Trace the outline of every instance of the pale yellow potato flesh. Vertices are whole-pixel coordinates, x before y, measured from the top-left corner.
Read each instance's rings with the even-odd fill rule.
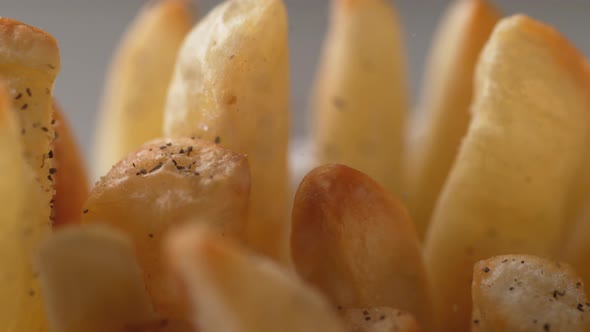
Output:
[[[347,327],[349,332],[419,332],[421,330],[415,318],[407,312],[387,307],[377,307],[375,308],[356,308],[340,309],[339,311]]]
[[[289,85],[287,23],[286,11],[282,0],[229,0],[216,7],[203,19],[187,37],[180,51],[165,110],[165,135],[170,137],[189,136],[205,139],[248,156],[252,174],[252,190],[250,198],[248,236],[249,243],[260,252],[287,264],[290,260],[288,249],[288,236],[289,222],[288,211],[290,195],[288,170],[289,108]]]
[[[563,263],[528,255],[506,255],[492,258],[478,262],[474,267],[472,288],[473,308],[472,326],[471,331],[476,332],[494,332],[498,331],[519,332],[535,332],[540,331],[563,332],[585,332],[590,331],[590,304],[584,292],[584,285],[581,279],[571,267]]]
[[[590,132],[590,109],[589,78],[584,74],[585,62],[582,55],[554,29],[521,15],[503,19],[496,27],[478,62],[474,102],[472,106],[473,119],[437,205],[425,243],[425,261],[432,284],[436,311],[443,331],[468,331],[471,313],[470,290],[473,264],[479,260],[502,254],[519,253],[556,257],[561,240],[568,199],[585,152]]]
[[[224,235],[240,239],[244,238],[247,217],[250,183],[249,167],[245,156],[222,148],[210,142],[185,138],[156,140],[147,143],[114,166],[109,173],[100,180],[91,191],[83,210],[82,223],[95,222],[106,223],[126,233],[133,241],[146,282],[146,287],[152,298],[157,312],[168,318],[184,319],[185,309],[168,277],[161,253],[161,243],[166,233],[172,228],[184,223],[199,223],[206,224]]]
[[[455,0],[440,23],[430,56],[429,65],[423,80],[424,84],[419,106],[411,125],[410,136],[406,150],[404,186],[404,198],[412,218],[416,225],[420,238],[424,238],[435,204],[454,161],[462,139],[466,132],[471,118],[470,109],[473,93],[473,79],[476,65],[479,55],[499,17],[498,12],[485,0]]]
[[[403,309],[414,315],[422,326],[430,328],[434,326],[429,286],[422,256],[422,248],[412,222],[403,206],[384,188],[368,176],[344,165],[330,164],[313,169],[303,180],[295,196],[292,218],[291,247],[296,270],[304,279],[324,293],[335,306],[369,308],[382,306]]]
[[[192,12],[189,0],[159,0],[147,3],[128,28],[114,56],[110,71],[105,83],[103,100],[99,114],[95,151],[97,152],[93,171],[96,179],[105,174],[120,160],[146,142],[162,136],[163,116],[168,87],[171,80],[178,51],[186,35],[192,27]]]
[[[401,181],[403,140],[405,133],[409,98],[408,94],[403,43],[395,11],[388,0],[332,0],[332,15],[320,65],[317,74],[311,108],[315,164],[340,163],[356,168],[374,178],[392,193],[401,194]]]
[[[0,17],[0,76],[7,88],[11,105],[17,116],[25,158],[33,171],[43,193],[42,198],[45,202],[41,212],[49,218],[51,211],[51,201],[53,194],[53,185],[52,178],[56,171],[52,164],[52,160],[48,157],[51,142],[54,138],[54,130],[52,125],[53,83],[60,69],[60,55],[56,40],[46,32],[9,18]]]
[[[39,268],[42,291],[51,332],[83,332],[126,331],[128,326],[155,319],[156,315],[150,302],[132,243],[124,234],[102,225],[86,225],[82,226],[70,226],[56,232],[42,245],[37,254],[36,264]]]
[[[184,293],[191,305],[194,323],[200,332],[277,332],[342,332],[346,331],[335,311],[321,295],[305,284],[289,270],[264,256],[258,256],[233,242],[196,225],[188,225],[171,233],[166,243],[166,253],[171,266],[184,288]]]
[[[14,110],[6,86],[0,84],[0,150],[2,154],[0,161],[0,218],[0,261],[2,265],[0,272],[0,331],[13,332],[20,332],[24,331],[39,332],[47,330],[37,278],[37,272],[32,265],[32,256],[41,239],[50,229],[48,215],[44,214],[47,203],[44,199],[38,183],[35,179],[35,174],[24,157],[25,150],[17,117],[18,110]]]

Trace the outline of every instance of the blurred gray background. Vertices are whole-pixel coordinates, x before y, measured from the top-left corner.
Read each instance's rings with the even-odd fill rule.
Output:
[[[56,84],[55,93],[68,115],[88,159],[91,155],[97,106],[101,96],[104,77],[112,55],[123,32],[138,10],[146,1],[130,0],[0,0],[0,15],[20,20],[48,31],[58,39],[62,57],[62,69]],[[310,85],[313,78],[328,17],[329,0],[285,0],[290,18],[290,33],[291,51],[293,134],[299,135],[305,132],[305,116]],[[555,26],[575,43],[586,55],[590,53],[590,0],[490,0],[506,14],[524,13]],[[395,4],[405,28],[411,85],[414,97],[419,90],[424,62],[427,56],[433,33],[440,16],[450,1],[444,0],[396,0]],[[199,17],[203,15],[220,0],[199,0]]]

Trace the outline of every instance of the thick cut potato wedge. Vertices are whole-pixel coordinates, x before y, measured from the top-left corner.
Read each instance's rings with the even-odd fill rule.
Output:
[[[107,227],[95,225],[91,226],[71,226],[58,231],[40,248],[36,262],[38,266],[47,315],[52,332],[83,332],[126,331],[125,327],[152,320],[156,317],[146,291],[143,279],[132,244],[123,234]]]
[[[318,164],[333,163],[342,163],[360,170],[372,177],[393,193],[401,194],[401,165],[403,141],[408,104],[408,95],[405,68],[405,60],[400,30],[394,10],[388,0],[332,0],[332,16],[320,66],[316,80],[312,107],[314,155]]]
[[[183,318],[183,304],[179,303],[167,280],[160,250],[162,240],[168,230],[183,223],[192,222],[207,224],[226,236],[242,239],[246,222],[249,197],[250,181],[248,162],[244,156],[222,148],[210,142],[185,138],[161,140],[149,142],[120,162],[104,177],[92,189],[83,211],[83,222],[104,222],[124,231],[133,239],[146,280],[147,286],[158,312],[169,318]]]
[[[192,315],[195,325],[202,332],[315,332],[341,332],[345,331],[335,312],[320,295],[306,285],[288,270],[265,257],[257,257],[218,235],[211,233],[196,225],[190,225],[177,230],[167,239],[166,246],[167,256],[174,272],[181,282],[192,308]]]
[[[178,51],[186,35],[192,27],[192,15],[189,0],[160,0],[150,2],[138,15],[130,26],[121,41],[112,63],[105,85],[104,95],[99,116],[99,125],[96,145],[95,178],[106,174],[112,166],[143,144],[148,141],[162,136],[163,114],[168,87],[171,79]]]
[[[7,87],[12,107],[17,115],[21,136],[23,142],[25,158],[34,172],[39,184],[42,189],[45,205],[42,210],[48,219],[51,212],[51,202],[53,194],[53,185],[52,178],[57,170],[52,166],[52,161],[48,156],[50,149],[50,144],[54,137],[54,130],[52,124],[52,106],[53,100],[52,93],[54,81],[60,69],[60,55],[56,40],[49,34],[39,29],[11,19],[0,17],[0,76]]]
[[[258,251],[283,262],[289,262],[288,245],[289,216],[288,211],[290,194],[288,172],[289,106],[288,48],[287,41],[287,17],[282,0],[229,0],[212,10],[189,35],[182,46],[169,92],[165,115],[165,134],[172,137],[193,136],[214,142],[237,152],[247,154],[252,174],[252,188],[249,215],[250,224],[247,230],[249,241]]]
[[[584,292],[584,286],[580,278],[568,265],[528,255],[508,255],[494,257],[477,263],[474,268],[472,291],[473,303],[472,332],[494,332],[498,331],[523,332],[549,331],[554,332],[585,332],[590,331],[590,304]]]
[[[585,74],[585,60],[579,52],[555,30],[524,16],[515,16],[501,20],[483,51],[478,65],[473,110],[473,119],[437,205],[425,244],[426,264],[433,287],[435,306],[444,331],[467,331],[471,314],[470,289],[473,264],[479,260],[497,255],[517,252],[542,256],[556,256],[561,239],[568,198],[585,153],[590,132],[590,107],[589,78]]]
[[[0,331],[13,332],[29,331],[34,332],[47,331],[37,279],[37,274],[32,265],[32,255],[42,237],[49,231],[50,227],[48,216],[44,213],[47,206],[34,173],[24,157],[25,148],[22,143],[20,129],[16,113],[20,110],[13,110],[11,104],[11,98],[4,85],[0,85],[0,150],[2,154],[0,161],[0,216],[0,262],[3,266],[0,270]]]
[[[55,183],[55,194],[53,204],[53,218],[54,226],[60,226],[73,223],[79,223],[81,219],[81,215],[82,207],[88,196],[89,188],[87,175],[83,159],[70,125],[58,104],[54,102],[54,125],[56,137],[52,144],[52,149],[48,154],[48,158],[54,158],[54,166],[58,171],[53,178]]]
[[[414,317],[410,314],[406,312],[386,307],[378,307],[376,308],[368,308],[340,309],[340,312],[347,326],[348,331],[355,332],[417,332],[421,331]]]
[[[437,199],[457,154],[461,140],[466,133],[471,116],[469,112],[473,93],[473,79],[477,60],[482,49],[499,18],[499,13],[485,0],[456,0],[449,9],[439,26],[428,69],[424,78],[425,85],[417,114],[412,125],[412,132],[406,156],[404,191],[407,195],[407,206],[421,238],[425,235]]]
[[[345,307],[373,307],[388,306],[406,310],[413,314],[424,327],[433,327],[432,308],[422,251],[414,226],[407,213],[398,201],[380,185],[365,174],[343,165],[332,164],[316,168],[305,177],[296,194],[293,210],[291,243],[293,256],[297,272],[306,280],[326,294],[333,304]]]

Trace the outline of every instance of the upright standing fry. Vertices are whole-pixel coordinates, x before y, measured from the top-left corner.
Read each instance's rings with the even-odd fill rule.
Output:
[[[0,150],[2,154],[0,161],[0,236],[0,313],[0,331],[11,332],[21,332],[25,331],[36,332],[46,331],[46,324],[36,274],[31,263],[33,252],[37,247],[41,238],[49,231],[49,216],[45,214],[48,204],[44,199],[38,183],[34,178],[35,174],[24,157],[25,150],[16,113],[20,111],[12,109],[11,102],[12,97],[8,94],[5,85],[0,85]]]
[[[42,208],[42,214],[49,218],[51,212],[53,192],[53,177],[56,171],[52,164],[52,160],[48,156],[50,149],[50,144],[54,137],[54,129],[52,125],[53,100],[52,93],[54,81],[60,69],[60,55],[56,40],[51,35],[39,29],[11,19],[0,17],[0,76],[7,86],[11,103],[17,117],[20,128],[21,138],[23,142],[25,158],[33,171],[40,186],[45,204]]]
[[[473,109],[473,119],[437,205],[426,241],[425,256],[426,264],[433,287],[435,304],[442,331],[468,331],[471,313],[470,290],[473,264],[477,261],[495,255],[515,252],[543,256],[555,256],[561,239],[568,199],[578,170],[582,163],[590,132],[590,80],[585,74],[585,61],[582,55],[554,29],[524,16],[513,16],[499,22],[483,52],[478,64]]]
[[[98,134],[96,143],[95,178],[106,174],[114,164],[147,141],[157,138],[162,136],[163,116],[167,91],[172,75],[178,51],[186,35],[192,27],[192,14],[189,0],[158,0],[148,3],[131,24],[120,44],[107,77],[99,121]]]
[[[177,230],[168,237],[166,244],[166,252],[171,266],[184,287],[184,292],[192,306],[192,317],[196,327],[202,332],[341,332],[345,331],[334,310],[317,292],[306,285],[288,270],[265,257],[256,256],[228,240],[211,233],[199,226],[191,225]]]
[[[332,0],[332,15],[328,34],[325,41],[323,56],[316,80],[312,108],[314,149],[317,164],[342,163],[360,170],[375,179],[392,193],[400,194],[402,149],[408,103],[408,95],[405,68],[404,50],[396,15],[388,0]]]
[[[81,215],[82,207],[88,196],[89,188],[88,178],[82,156],[71,127],[58,104],[54,102],[54,128],[56,133],[56,137],[52,144],[52,149],[48,154],[48,158],[54,158],[55,167],[58,172],[54,178],[55,184],[54,209],[53,221],[55,226],[61,226],[66,224],[77,223],[81,222]]]
[[[473,80],[476,64],[480,53],[500,15],[484,0],[456,0],[447,13],[440,24],[424,81],[425,86],[417,116],[412,126],[410,141],[406,150],[404,191],[407,195],[407,206],[418,231],[420,238],[424,238],[435,204],[457,154],[461,140],[466,133],[471,116],[469,111],[473,93]]]
[[[584,284],[574,270],[566,264],[552,261],[529,255],[504,255],[480,261],[475,265],[473,275],[472,295],[473,301],[472,332],[495,332],[499,331],[520,332],[535,332],[539,331],[562,332],[585,332],[590,331],[590,304],[584,292]]]
[[[309,173],[302,182],[297,192],[293,208],[292,251],[297,272],[307,281],[325,293],[334,305],[346,307],[379,307],[383,306],[407,310],[417,318],[418,322],[428,330],[433,329],[432,305],[420,244],[413,224],[405,210],[397,200],[381,186],[365,174],[346,166],[334,164],[319,167]]]
[[[248,156],[252,175],[252,189],[250,198],[248,234],[249,242],[260,252],[283,262],[290,261],[288,252],[289,202],[287,151],[289,135],[289,95],[287,21],[285,8],[282,0],[229,0],[212,10],[189,35],[182,46],[169,92],[165,116],[165,135],[174,137],[193,136],[210,141]]]

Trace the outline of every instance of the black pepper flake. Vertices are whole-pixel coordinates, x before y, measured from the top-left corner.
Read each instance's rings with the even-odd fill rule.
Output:
[[[581,303],[578,303],[576,308],[580,311],[583,312],[584,312],[583,306],[585,306]]]
[[[557,298],[559,296],[565,296],[566,292],[565,290],[561,292],[557,290],[554,290],[553,295],[554,298]]]
[[[164,163],[160,162],[152,168],[149,172],[150,173],[151,173],[161,168],[163,164]]]
[[[170,146],[173,144],[170,142],[169,142],[165,145]]]
[[[521,264],[524,264],[526,262],[523,260],[522,259]]]
[[[154,238],[154,234],[153,233],[149,233],[148,236],[150,238]]]
[[[49,181],[53,182],[53,179],[51,175],[48,175],[47,178]]]
[[[47,155],[50,159],[54,157],[54,155],[52,150],[49,150],[48,155]]]
[[[89,212],[89,210],[88,209],[84,209],[81,211],[85,214]]]
[[[178,165],[177,167],[176,165],[177,170],[183,170],[184,168],[184,166],[182,166]]]
[[[42,131],[46,132],[50,131],[49,130],[47,127],[43,126],[41,128]]]
[[[49,173],[53,175],[53,174],[57,173],[57,169],[55,168],[50,168],[49,171]]]
[[[478,319],[474,319],[476,320],[473,320],[473,322],[475,325],[479,324],[479,320]]]
[[[165,145],[163,145],[159,147],[161,150],[165,149],[168,147]]]
[[[34,297],[36,293],[35,292],[34,290],[30,289],[28,293],[30,297]]]
[[[136,165],[134,162],[133,163],[132,161],[132,165],[135,169]]]
[[[145,168],[141,168],[136,174],[138,176],[144,174],[148,173],[147,172]]]
[[[173,164],[176,166],[178,166],[177,162],[173,159],[172,160]]]
[[[15,97],[15,100],[19,100],[22,96],[22,93],[18,93]]]
[[[216,143],[214,144],[219,144],[221,142],[221,138],[218,136],[216,136],[214,142]]]
[[[47,66],[51,69],[56,69],[54,68],[56,67],[51,64],[47,64]]]
[[[509,291],[513,291],[514,289],[514,287],[509,287]]]
[[[488,273],[490,271],[489,267],[485,267],[483,270],[483,272]]]
[[[368,315],[370,313],[366,310],[364,310],[363,313],[364,315]]]
[[[370,321],[371,319],[371,317],[370,316],[366,316],[365,319],[365,321]]]
[[[580,288],[581,286],[581,282],[577,282],[576,284],[576,288]]]
[[[191,146],[190,145],[187,149],[187,156],[191,156],[190,155],[193,150],[193,147]]]
[[[26,92],[29,97],[33,96],[32,95],[30,88],[26,88]]]
[[[550,331],[550,324],[547,323],[543,325],[544,332],[545,331]]]
[[[199,176],[201,174],[197,171],[195,171],[194,174],[195,176]]]
[[[385,319],[385,315],[381,315],[379,318],[380,320],[384,320]]]
[[[28,108],[28,104],[24,103],[26,104],[24,104],[21,106],[21,110],[26,110]]]
[[[179,152],[179,154],[184,154],[185,152],[183,148],[181,148]]]
[[[54,125],[56,123],[56,119],[52,119],[51,121],[51,125]]]

